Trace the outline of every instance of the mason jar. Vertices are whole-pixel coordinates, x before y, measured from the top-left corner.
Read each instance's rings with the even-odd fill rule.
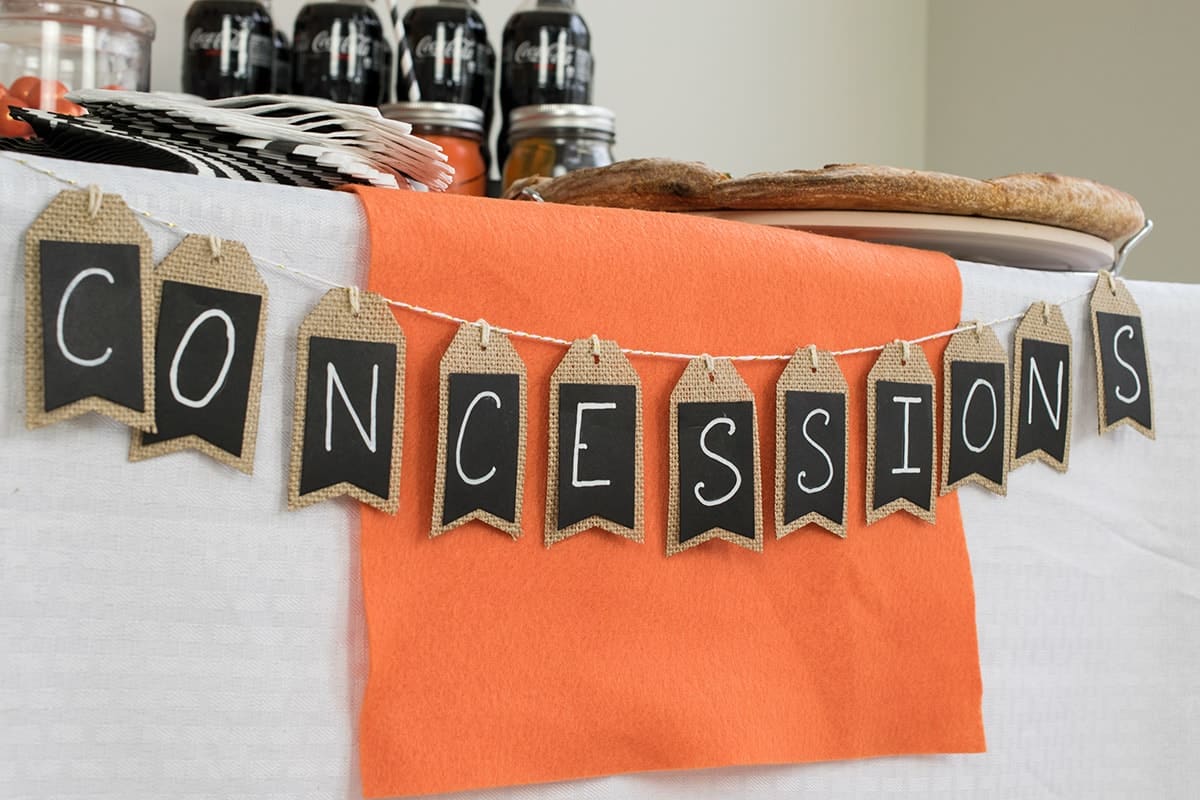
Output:
[[[615,139],[615,116],[612,111],[598,106],[575,104],[545,104],[518,108],[511,113],[509,141],[511,150],[503,171],[503,189],[523,178],[535,176],[554,177],[582,168],[606,166],[614,162],[612,150]]]

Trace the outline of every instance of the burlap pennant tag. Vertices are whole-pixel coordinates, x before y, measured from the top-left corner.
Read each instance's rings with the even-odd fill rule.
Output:
[[[1091,299],[1091,313],[1097,371],[1098,403],[1098,429],[1101,434],[1109,432],[1125,423],[1150,439],[1155,439],[1153,412],[1153,386],[1141,312],[1123,280],[1116,279],[1110,272],[1100,272]]]
[[[296,381],[291,458],[288,488],[288,508],[294,510],[344,495],[393,515],[398,510],[404,416],[405,336],[383,296],[351,289],[330,289],[303,322],[298,333]]]
[[[156,385],[155,394],[157,432],[132,432],[129,460],[139,461],[192,448],[249,475],[253,473],[262,382],[268,291],[244,244],[189,234],[156,269],[154,285],[157,329],[155,336]]]
[[[1072,352],[1072,337],[1059,306],[1039,301],[1032,304],[1016,328],[1013,363],[1013,395],[1010,403],[1012,418],[1010,437],[1011,452],[1009,472],[1038,459],[1063,473],[1067,472],[1073,419]]]
[[[869,373],[867,384],[867,443],[866,508],[868,525],[902,510],[931,524],[936,523],[937,476],[936,467],[935,380],[922,347],[902,342],[894,342],[886,346]]]
[[[155,311],[151,241],[132,212],[119,195],[105,195],[93,190],[70,190],[59,193],[28,229],[25,241],[25,356],[26,424],[31,430],[94,411],[138,430],[155,431],[154,382],[154,347]]]
[[[436,537],[476,520],[516,538],[520,537],[525,473],[527,416],[527,381],[525,364],[508,338],[483,323],[465,323],[459,328],[441,361],[439,391],[439,436],[431,537]]]
[[[810,524],[815,525],[841,537],[846,537],[848,490],[847,471],[848,459],[847,410],[849,406],[847,383],[834,354],[810,347],[797,350],[779,378],[776,391],[776,472],[775,519],[776,537],[781,538]]]
[[[1008,356],[992,328],[976,322],[963,322],[961,326],[974,325],[971,330],[960,332],[951,337],[944,354],[942,405],[941,495],[945,495],[966,483],[974,483],[1004,497],[1007,491],[1008,455],[1010,451],[1010,416],[1007,405],[1010,396]]]
[[[757,420],[753,393],[729,360],[704,358],[691,360],[671,393],[670,424],[670,498],[666,555],[670,556],[719,538],[758,553],[763,549],[762,493]]]
[[[546,547],[589,529],[600,529],[641,543],[644,539],[644,480],[642,396],[639,376],[616,342],[596,339],[575,340],[550,378],[549,437],[546,501],[545,542]]]

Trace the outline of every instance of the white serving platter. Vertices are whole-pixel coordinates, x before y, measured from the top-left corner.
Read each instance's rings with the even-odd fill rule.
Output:
[[[1113,243],[1081,232],[1041,224],[977,217],[901,212],[800,210],[721,210],[695,213],[722,219],[807,231],[819,234],[944,252],[956,259],[1030,269],[1092,272],[1112,267],[1118,253]]]

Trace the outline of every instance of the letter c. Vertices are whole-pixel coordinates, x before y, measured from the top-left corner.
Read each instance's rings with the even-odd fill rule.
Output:
[[[477,394],[469,404],[464,414],[457,437],[455,452],[455,467],[459,477],[466,484],[472,486],[480,485],[491,479],[497,472],[495,465],[484,475],[478,478],[473,478],[466,475],[462,467],[461,452],[466,426],[475,407],[482,399],[487,398],[493,401],[498,409],[501,408],[501,399],[496,393],[489,390]]]
[[[93,276],[99,276],[105,278],[110,285],[115,285],[115,278],[108,270],[100,268],[88,268],[78,273],[69,283],[60,300],[56,322],[57,344],[64,357],[76,365],[86,367],[98,367],[109,360],[113,352],[112,347],[107,347],[102,355],[90,359],[79,357],[68,349],[64,336],[64,320],[66,308],[73,293],[82,281]]]

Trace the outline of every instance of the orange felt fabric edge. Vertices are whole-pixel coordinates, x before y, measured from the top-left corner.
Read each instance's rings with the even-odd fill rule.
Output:
[[[369,797],[425,794],[625,772],[827,760],[909,753],[980,752],[984,747],[972,580],[956,495],[939,498],[936,527],[900,513],[869,527],[864,526],[865,382],[874,354],[840,358],[850,386],[849,536],[844,541],[813,528],[774,539],[774,393],[782,362],[737,365],[756,395],[766,527],[765,552],[759,555],[718,540],[667,560],[665,550],[669,393],[683,370],[683,361],[634,357],[644,396],[646,543],[642,545],[592,530],[545,550],[543,543],[549,376],[566,349],[558,345],[513,339],[529,370],[529,408],[523,535],[518,541],[476,522],[430,541],[436,458],[438,365],[456,325],[401,309],[396,313],[409,341],[400,511],[395,517],[363,509],[361,548],[371,667],[359,724],[363,791]],[[370,222],[370,290],[469,319],[566,338],[599,336],[644,349],[722,354],[783,353],[810,342],[838,350],[948,329],[959,322],[962,288],[955,263],[943,255],[686,216],[359,189]],[[938,376],[945,340],[923,345]]]

